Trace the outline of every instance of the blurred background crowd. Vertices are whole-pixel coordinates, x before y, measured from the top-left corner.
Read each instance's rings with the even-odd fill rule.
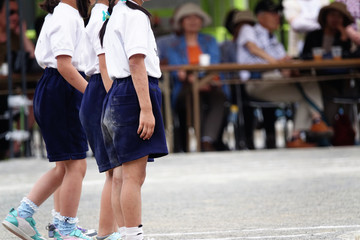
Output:
[[[164,0],[149,1],[144,5],[152,14],[152,24],[157,41],[160,60],[162,65],[199,65],[204,58],[211,64],[227,63],[250,64],[273,64],[298,60],[304,60],[360,58],[360,1],[356,0],[202,0],[195,1]],[[350,104],[338,103],[334,99],[344,97],[359,100],[360,96],[357,79],[343,79],[317,82],[276,84],[272,81],[283,78],[301,76],[307,72],[274,69],[266,72],[225,72],[217,77],[219,81],[226,79],[237,79],[241,82],[263,79],[265,83],[259,84],[225,85],[221,86],[209,84],[202,87],[200,94],[201,110],[201,151],[210,151],[287,147],[305,147],[351,145],[357,144],[354,128],[355,123],[354,110]],[[12,69],[15,74],[19,74],[24,66],[29,76],[35,76],[43,71],[37,64],[34,58],[34,48],[45,14],[37,7],[40,1],[34,0],[9,0],[9,16],[7,20],[4,0],[0,0],[0,72],[2,76],[0,83],[0,159],[9,157],[9,141],[6,137],[9,127],[8,110],[15,110],[13,125],[15,129],[21,128],[21,111],[17,109],[9,109],[7,85],[8,63],[8,39],[11,39],[11,53]],[[191,84],[205,73],[195,76],[193,72],[175,71],[171,73],[171,105],[174,129],[174,152],[191,152],[192,129],[188,119],[191,112],[187,109],[191,104]],[[36,124],[32,118],[31,105],[26,112],[26,119],[30,136],[26,141],[31,143]],[[348,73],[349,69],[330,69],[315,72],[320,76],[332,75]],[[15,156],[24,155],[23,141],[13,141],[13,145]],[[31,89],[35,87],[36,81],[28,82],[26,95],[31,100]],[[257,102],[257,105],[245,104],[239,113],[239,98],[242,103]],[[240,117],[246,126],[242,130],[236,126]],[[245,144],[239,145],[239,136],[241,132],[245,140]],[[8,37],[6,25],[11,29]],[[20,21],[19,9],[22,13]]]

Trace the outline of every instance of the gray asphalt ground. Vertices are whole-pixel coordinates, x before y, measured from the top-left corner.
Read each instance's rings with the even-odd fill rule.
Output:
[[[309,239],[355,239],[358,233],[360,237],[360,147],[350,147],[348,148],[322,148],[291,150],[249,151],[212,153],[182,154],[172,154],[149,165],[147,179],[143,189],[143,223],[147,239],[156,240],[175,239],[188,240],[205,239],[209,240],[252,239],[294,239],[298,240]],[[16,159],[0,162],[0,215],[4,218],[11,207],[15,207],[31,188],[33,183],[52,165],[41,159]],[[94,158],[88,158],[88,170],[83,186],[83,191],[78,216],[82,227],[97,228],[100,197],[105,175],[98,173]],[[52,199],[48,199],[35,216],[40,232],[45,235],[45,226],[51,219]],[[0,239],[17,239],[0,226]]]

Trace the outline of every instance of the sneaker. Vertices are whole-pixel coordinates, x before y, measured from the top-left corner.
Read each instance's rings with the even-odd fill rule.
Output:
[[[296,138],[292,139],[292,141],[287,142],[286,146],[288,147],[286,148],[307,148],[316,147],[316,144],[310,143],[308,143],[304,141],[300,138]]]
[[[56,231],[55,229],[54,235],[54,239],[57,240],[76,240],[80,239],[87,240],[93,240],[93,238],[91,237],[89,237],[83,234],[81,230],[77,229],[74,229],[70,234],[65,236],[60,234],[57,229]]]
[[[78,231],[79,230],[85,235],[89,237],[93,237],[97,235],[97,231],[94,229],[86,229],[79,226],[77,226]]]
[[[121,234],[119,232],[115,232],[109,236],[103,240],[122,240]]]
[[[94,229],[86,229],[79,226],[77,226],[78,231],[79,230],[85,235],[89,237],[93,237],[97,235],[97,231]],[[51,238],[55,238],[56,228],[53,224],[49,223],[47,227],[46,228],[48,231],[48,237]]]
[[[31,217],[26,219],[19,217],[17,211],[13,208],[12,208],[9,213],[8,215],[2,223],[5,228],[20,238],[24,240],[47,240],[41,236],[36,228],[36,224],[35,220]]]
[[[97,235],[97,231],[94,229],[86,229],[79,226],[76,226],[78,230],[79,230],[85,235],[89,237],[95,237]],[[48,234],[49,238],[55,238],[56,240],[56,228],[54,224],[50,223],[46,226],[46,230],[48,230]]]
[[[324,121],[317,119],[318,120],[314,120],[310,130],[310,134],[317,136],[326,137],[332,137],[333,133],[333,129],[328,126]]]

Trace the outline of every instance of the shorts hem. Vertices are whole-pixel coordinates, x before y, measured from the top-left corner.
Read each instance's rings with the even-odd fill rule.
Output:
[[[149,154],[139,153],[128,154],[125,156],[120,156],[119,159],[120,160],[119,163],[123,164],[129,162],[134,161],[138,159],[142,158],[146,156],[149,156],[148,162],[154,162],[154,158],[157,158],[162,157],[168,154],[167,152],[162,152],[164,153],[147,153]]]
[[[98,165],[99,173],[102,173],[110,170],[116,167],[115,165],[115,167],[110,164],[108,164],[99,166]]]
[[[80,153],[66,154],[58,155],[54,156],[48,155],[48,158],[50,162],[54,162],[70,160],[76,160],[85,159],[87,155],[86,156],[86,152],[82,152],[84,153]]]

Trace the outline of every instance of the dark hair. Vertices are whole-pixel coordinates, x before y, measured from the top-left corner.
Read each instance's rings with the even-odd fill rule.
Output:
[[[151,17],[150,11],[149,13],[145,8],[144,8],[132,2],[127,0],[126,3],[126,5],[130,8],[135,10],[139,10],[146,14],[150,19]]]
[[[130,1],[126,0],[126,5],[130,8],[135,10],[139,10],[146,14],[149,18],[149,19],[151,18],[151,14],[144,8]],[[109,19],[106,19],[106,20],[103,25],[99,33],[99,36],[102,47],[103,45],[103,40],[105,33],[107,24],[108,24]],[[115,5],[115,0],[109,0],[109,4],[108,11],[111,16],[113,9],[113,8]]]
[[[52,14],[54,12],[54,8],[59,4],[60,0],[45,0],[41,3],[39,4],[40,8],[47,12]]]
[[[90,4],[90,0],[76,0],[77,7],[80,15],[81,15],[82,18],[87,18],[88,16],[88,12]]]
[[[234,21],[233,23],[234,15],[238,12],[240,11],[237,9],[233,9],[229,11],[226,15],[224,23],[225,28],[227,29],[229,33],[234,34],[235,26]]]
[[[4,0],[0,0],[0,12],[3,8],[5,0],[4,2]]]

